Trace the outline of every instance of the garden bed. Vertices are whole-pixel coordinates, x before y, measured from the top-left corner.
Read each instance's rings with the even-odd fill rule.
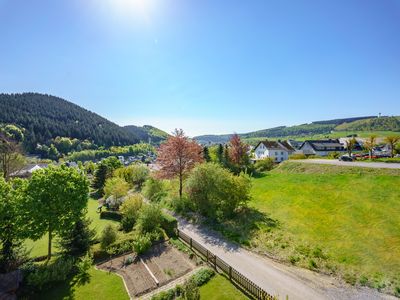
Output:
[[[138,257],[129,265],[124,265],[125,260],[130,254],[123,255],[112,259],[97,266],[100,269],[117,273],[122,276],[131,297],[143,295],[158,287],[162,286],[173,280],[182,276],[194,269],[195,265],[190,260],[188,256],[169,245],[165,243],[162,243],[155,245],[145,254]],[[156,277],[155,281],[150,272]],[[157,286],[156,280],[159,281]]]

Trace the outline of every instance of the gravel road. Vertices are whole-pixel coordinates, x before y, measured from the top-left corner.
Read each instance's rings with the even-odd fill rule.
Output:
[[[395,163],[373,162],[362,162],[360,161],[348,162],[336,160],[324,159],[307,159],[303,160],[296,160],[296,162],[312,163],[319,164],[337,165],[340,166],[354,166],[358,167],[377,168],[399,169],[400,169],[400,163]]]
[[[179,227],[182,231],[201,244],[210,251],[218,256],[251,280],[271,294],[276,295],[281,299],[306,299],[310,300],[317,299],[350,299],[354,300],[369,299],[397,299],[391,296],[383,294],[368,288],[355,288],[339,282],[334,278],[307,270],[285,265],[268,258],[249,251],[233,243],[229,242],[217,233],[204,227],[190,223],[183,218],[176,216],[178,220]]]

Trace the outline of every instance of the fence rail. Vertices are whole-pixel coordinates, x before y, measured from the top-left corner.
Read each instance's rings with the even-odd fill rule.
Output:
[[[180,239],[190,246],[191,249],[195,249],[199,253],[217,270],[217,268],[223,272],[228,276],[230,280],[237,284],[251,295],[257,299],[264,300],[273,300],[277,298],[269,294],[264,290],[245,276],[231,266],[219,257],[215,255],[206,248],[186,234],[178,229],[177,234]]]

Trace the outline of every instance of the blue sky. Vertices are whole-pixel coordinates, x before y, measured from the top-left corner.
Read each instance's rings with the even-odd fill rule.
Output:
[[[381,114],[388,115],[400,115],[400,0],[279,1],[175,0],[0,0],[0,92],[19,92],[32,91],[53,94],[74,102],[121,125],[133,124],[137,125],[150,124],[170,132],[177,127],[182,128],[189,134],[246,132],[281,125],[291,125],[332,118]]]

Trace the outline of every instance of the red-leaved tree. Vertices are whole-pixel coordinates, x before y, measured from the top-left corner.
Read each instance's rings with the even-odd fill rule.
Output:
[[[203,162],[202,147],[195,142],[189,139],[184,133],[182,129],[176,129],[172,136],[169,137],[166,142],[160,145],[158,152],[157,162],[160,166],[160,169],[158,173],[159,177],[168,179],[178,177],[179,179],[179,196],[182,197],[183,181],[185,175],[198,163]]]
[[[245,143],[242,142],[238,134],[235,133],[230,140],[229,156],[231,161],[231,162],[239,166],[246,164],[248,147]]]

